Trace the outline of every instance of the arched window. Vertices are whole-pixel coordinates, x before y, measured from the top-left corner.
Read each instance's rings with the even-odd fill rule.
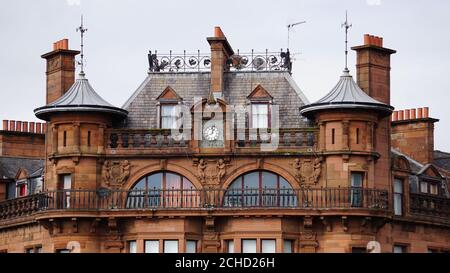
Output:
[[[289,207],[297,205],[297,198],[295,192],[289,183],[282,177],[274,173],[263,171],[255,171],[243,175],[234,180],[227,190],[224,197],[224,206],[233,207]]]
[[[127,208],[165,207],[169,208],[190,207],[198,206],[200,201],[200,195],[192,183],[185,177],[175,173],[163,171],[148,175],[142,178],[136,183],[128,194],[127,203]]]

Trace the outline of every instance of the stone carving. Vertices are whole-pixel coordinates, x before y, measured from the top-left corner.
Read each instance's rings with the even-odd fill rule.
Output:
[[[215,162],[215,164],[207,163],[204,159],[200,159],[197,164],[197,176],[199,179],[203,184],[214,185],[219,185],[226,174],[226,172],[227,164],[225,159],[211,160],[209,161]]]
[[[226,172],[226,164],[225,164],[223,159],[219,159],[216,166],[217,170],[217,175],[216,180],[217,178],[217,184],[220,184],[221,181],[224,176],[225,176]]]
[[[321,171],[321,160],[318,158],[316,158],[312,160],[310,159],[305,159],[301,161],[300,159],[295,159],[293,165],[295,172],[295,176],[299,181],[302,186],[308,186],[317,184],[320,177]]]
[[[198,165],[197,164],[197,169],[198,177],[202,183],[205,183],[205,180],[206,176],[205,171],[207,167],[207,165],[204,159],[200,159]]]
[[[121,161],[105,161],[104,166],[103,164],[102,177],[103,181],[105,181],[108,186],[115,187],[121,186],[125,183],[128,178],[130,174],[130,170],[131,166],[128,160],[125,160]]]

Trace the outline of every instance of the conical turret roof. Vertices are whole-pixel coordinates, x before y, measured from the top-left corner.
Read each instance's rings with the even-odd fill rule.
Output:
[[[75,82],[64,95],[55,101],[45,106],[35,109],[34,112],[37,117],[44,120],[48,120],[49,115],[58,112],[100,112],[110,114],[117,118],[123,118],[127,116],[128,112],[121,108],[116,107],[109,103],[96,93],[90,84],[84,73],[80,73],[78,78]]]
[[[315,112],[323,110],[336,109],[360,109],[373,110],[379,112],[384,115],[388,115],[391,114],[394,108],[389,105],[376,100],[368,95],[359,87],[350,74],[348,69],[345,69],[339,81],[333,89],[321,99],[314,103],[306,105],[300,108],[300,113],[305,116],[310,116]]]

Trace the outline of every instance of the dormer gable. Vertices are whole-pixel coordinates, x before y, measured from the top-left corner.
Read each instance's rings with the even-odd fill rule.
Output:
[[[272,95],[260,84],[258,84],[254,89],[246,98],[252,101],[255,100],[270,101],[273,99]]]
[[[182,100],[182,98],[176,93],[174,89],[173,89],[169,86],[167,86],[164,90],[156,99],[157,100],[163,102],[163,101],[172,102],[177,102]]]

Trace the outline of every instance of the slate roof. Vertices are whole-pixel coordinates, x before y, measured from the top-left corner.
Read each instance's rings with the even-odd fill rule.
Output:
[[[24,168],[28,173],[30,177],[36,176],[43,173],[44,160],[42,159],[19,158],[13,157],[0,157],[0,179],[15,179],[16,175],[20,168]]]
[[[47,105],[34,110],[36,116],[41,119],[48,120],[48,116],[50,113],[61,112],[105,112],[120,117],[124,117],[127,115],[127,111],[112,105],[97,94],[90,84],[84,73],[80,73],[78,78],[66,93],[61,97],[55,101]]]
[[[407,155],[402,153],[399,151],[393,148],[391,148],[391,156],[394,158],[400,156],[401,156],[405,157],[408,161],[410,165],[411,171],[416,174],[418,174],[425,166]]]
[[[377,111],[387,115],[391,114],[394,108],[391,106],[383,103],[374,99],[368,95],[359,87],[350,74],[348,69],[345,69],[336,86],[327,94],[322,98],[316,102],[305,106],[300,109],[301,114],[307,116],[311,115],[312,113],[320,110],[337,109],[347,108],[348,109],[369,109]]]
[[[191,108],[195,97],[209,98],[211,80],[209,72],[197,72],[195,73],[150,73],[141,85],[128,100],[123,106],[129,113],[124,127],[136,129],[149,128],[157,128],[157,103],[156,98],[169,86],[183,99],[183,103]],[[309,103],[307,99],[303,93],[293,80],[291,76],[288,72],[271,72],[226,72],[224,76],[224,88],[223,95],[226,102],[231,105],[244,105],[248,102],[247,97],[254,89],[259,84],[273,96],[273,104],[279,105],[279,111],[280,123],[283,128],[298,128],[307,126],[307,124],[301,117],[299,111],[299,107]]]
[[[437,150],[435,150],[434,153],[434,159],[433,164],[434,164],[440,168],[441,168],[449,172],[450,172],[450,153],[444,152]]]

